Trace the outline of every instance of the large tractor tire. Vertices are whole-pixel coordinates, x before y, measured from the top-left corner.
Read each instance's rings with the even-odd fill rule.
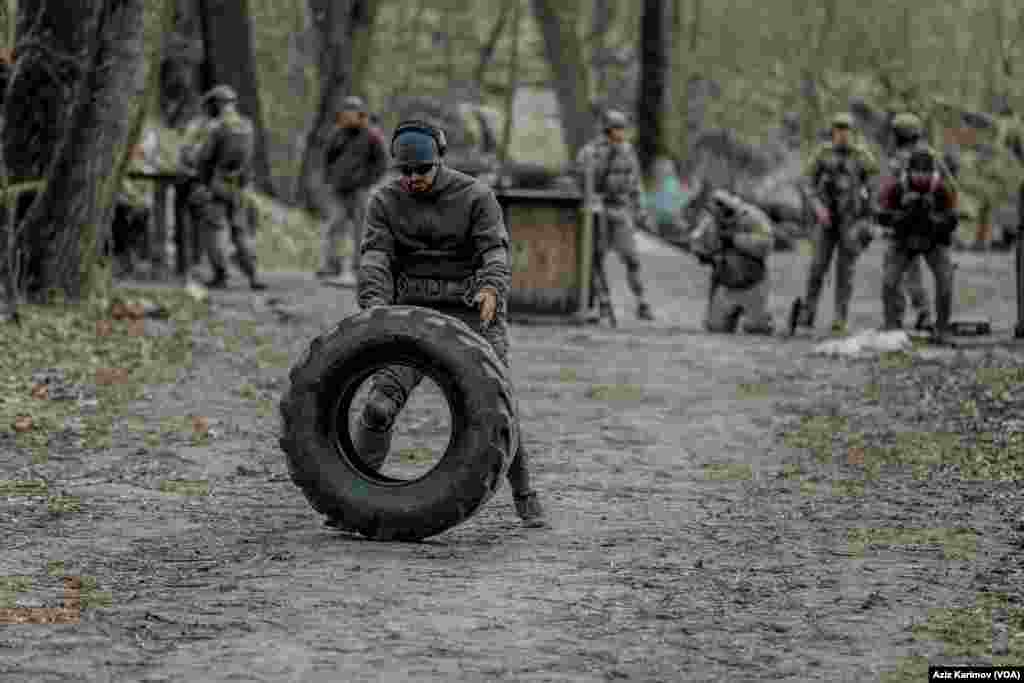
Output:
[[[413,306],[389,306],[358,313],[343,319],[333,330],[314,339],[290,373],[291,386],[281,401],[282,433],[279,444],[286,454],[290,476],[316,510],[334,520],[334,526],[380,540],[416,540],[436,535],[470,518],[499,489],[518,446],[518,424],[505,368],[487,341],[463,322],[435,310]],[[380,368],[394,364],[416,367],[439,386],[452,410],[451,436],[446,451],[434,468],[413,481],[387,477],[365,465],[353,447],[349,416],[352,402],[361,384]]]

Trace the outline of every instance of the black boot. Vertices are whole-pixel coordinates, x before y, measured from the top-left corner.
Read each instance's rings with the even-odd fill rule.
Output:
[[[213,278],[203,283],[206,288],[211,289],[226,289],[228,285],[227,270],[215,270]]]
[[[529,528],[543,528],[548,526],[546,515],[535,491],[530,491],[522,494],[514,494],[513,498],[517,514],[520,518],[523,526]]]
[[[391,429],[398,412],[398,403],[385,395],[378,395],[368,400],[356,422],[356,428],[352,436],[355,449],[366,465],[376,471],[380,469],[389,454],[392,436]]]

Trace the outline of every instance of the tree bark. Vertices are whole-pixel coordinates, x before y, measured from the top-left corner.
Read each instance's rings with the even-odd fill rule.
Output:
[[[667,104],[666,100],[669,65],[669,48],[668,31],[670,24],[667,17],[665,0],[644,0],[640,39],[641,67],[641,80],[637,113],[638,117],[636,147],[643,175],[649,178],[656,157],[665,153],[667,146],[664,139],[664,121]]]
[[[109,231],[116,179],[115,169],[129,137],[129,113],[133,98],[144,92],[143,33],[144,0],[112,0],[51,3],[43,0],[21,2],[18,33],[18,60],[27,68],[15,77],[14,86],[42,85],[44,96],[63,91],[72,95],[61,102],[45,99],[47,117],[28,118],[28,129],[7,128],[4,143],[10,159],[18,160],[10,167],[17,179],[45,168],[46,185],[30,207],[20,228],[28,237],[30,275],[34,277],[29,299],[42,302],[50,291],[60,290],[66,299],[76,301],[91,295],[93,288],[101,285],[95,267]],[[15,96],[7,101],[6,110],[24,121],[24,107],[40,110],[39,94],[23,103]],[[49,66],[65,67],[61,84],[57,87],[40,78]],[[41,154],[33,149],[40,141],[31,134],[42,128],[57,134]]]
[[[608,71],[608,54],[607,37],[614,19],[614,6],[611,0],[594,0],[592,8],[591,25],[591,31],[587,41],[590,45],[590,59],[595,81],[594,94],[597,99],[602,101],[607,97]]]
[[[480,49],[478,64],[474,74],[474,81],[479,84],[481,92],[483,92],[483,83],[488,69],[496,52],[498,44],[508,19],[510,6],[508,2],[503,2],[499,15],[492,28],[487,39]]]
[[[203,38],[206,56],[202,69],[202,87],[204,91],[218,84],[224,83],[232,86],[238,93],[240,110],[252,119],[256,133],[252,172],[255,184],[269,194],[276,194],[271,175],[253,47],[253,30],[248,0],[200,0]]]
[[[350,94],[356,81],[354,59],[357,49],[357,35],[361,41],[368,41],[376,11],[375,0],[309,0],[320,39],[318,62],[320,85],[319,102],[313,122],[307,135],[307,141],[299,173],[299,194],[296,199],[304,207],[322,212],[322,191],[323,151],[335,124],[335,118],[343,98]]]
[[[580,11],[580,0],[531,0],[533,13],[542,33],[545,56],[554,77],[556,94],[559,104],[563,131],[571,159],[575,159],[579,151],[586,143],[593,129],[593,119],[590,106],[590,86],[583,54],[582,44],[574,22]]]
[[[514,104],[520,78],[519,49],[522,20],[522,0],[511,0],[513,7],[511,42],[511,52],[509,65],[508,86],[505,101],[505,118],[503,127],[501,147],[499,156],[503,165],[508,161],[513,129]]]

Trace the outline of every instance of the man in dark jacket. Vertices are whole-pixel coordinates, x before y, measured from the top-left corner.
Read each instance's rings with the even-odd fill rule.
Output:
[[[503,363],[508,364],[506,303],[511,284],[509,237],[497,199],[489,186],[443,165],[444,133],[426,124],[399,125],[391,149],[401,176],[377,188],[369,203],[358,288],[358,303],[364,309],[403,303],[434,308],[464,321],[488,340]],[[357,422],[353,443],[370,467],[380,468],[389,452],[393,422],[422,378],[418,371],[397,365],[375,374],[369,398]],[[531,485],[527,454],[521,438],[508,474],[516,510],[526,527],[546,526],[544,512]]]
[[[936,323],[932,338],[941,344],[949,340],[952,307],[954,265],[951,258],[951,237],[957,226],[957,192],[940,170],[941,166],[933,150],[925,147],[916,150],[912,153],[900,178],[890,178],[879,193],[880,223],[890,229],[890,243],[885,255],[882,292],[885,330],[901,329],[904,300],[903,279],[908,268],[915,259],[922,257],[933,272],[936,290]]]
[[[369,113],[363,99],[351,95],[343,101],[338,117],[338,126],[327,146],[325,153],[326,180],[333,199],[332,214],[324,225],[322,239],[323,260],[321,269],[316,273],[319,278],[337,278],[336,283],[345,286],[354,286],[360,263],[360,245],[369,189],[382,179],[387,169],[387,154],[383,137],[377,127],[369,125]],[[337,255],[339,240],[346,234],[350,236],[353,246],[351,270],[343,270]]]

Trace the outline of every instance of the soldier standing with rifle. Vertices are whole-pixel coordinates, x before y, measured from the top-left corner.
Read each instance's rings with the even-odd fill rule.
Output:
[[[936,150],[930,147],[924,135],[924,126],[920,118],[912,113],[905,112],[896,115],[892,121],[893,152],[889,158],[888,173],[892,179],[899,179],[906,170],[911,155],[917,150],[927,150],[936,159],[945,182],[953,184],[953,174],[942,162]],[[921,331],[930,331],[933,326],[929,296],[923,280],[922,257],[917,257],[910,261],[904,275],[904,289],[916,314],[914,329]],[[902,320],[905,300],[901,299],[898,316]]]
[[[226,246],[229,236],[236,249],[236,261],[249,280],[251,290],[262,290],[267,287],[257,276],[255,255],[250,234],[244,222],[249,218],[244,194],[254,149],[254,130],[252,122],[237,111],[235,90],[226,85],[218,85],[203,96],[203,103],[210,118],[205,127],[204,138],[195,153],[194,159],[199,182],[190,197],[214,275],[205,285],[211,288],[226,288],[228,280]]]
[[[637,253],[634,220],[646,218],[641,215],[640,200],[641,191],[639,162],[632,146],[625,138],[626,118],[620,111],[610,110],[604,114],[604,134],[586,145],[578,154],[577,165],[580,172],[594,174],[595,192],[603,198],[596,214],[594,242],[595,248],[593,293],[599,301],[601,318],[607,316],[614,320],[614,312],[611,307],[610,292],[603,266],[604,256],[610,248],[618,253],[626,267],[629,286],[637,302],[636,317],[642,320],[654,320],[652,309],[645,297],[644,285],[640,277],[640,265]]]
[[[817,221],[813,258],[808,278],[805,298],[795,300],[791,311],[790,332],[794,333],[797,327],[813,328],[821,291],[834,254],[836,258],[835,310],[832,332],[842,334],[847,332],[849,305],[852,296],[854,267],[861,250],[871,241],[872,233],[867,219],[870,214],[869,179],[880,171],[877,162],[869,150],[850,139],[853,117],[843,112],[832,119],[832,140],[818,148],[807,165],[805,174],[810,180],[815,199],[815,210]]]
[[[942,175],[939,160],[929,148],[923,146],[912,153],[904,171],[898,179],[889,179],[879,194],[879,223],[891,229],[890,241],[885,258],[883,288],[884,330],[901,330],[904,298],[902,281],[908,267],[916,258],[923,257],[933,272],[936,291],[936,324],[932,337],[936,343],[947,343],[951,330],[954,265],[951,258],[951,239],[958,222],[956,189]]]

